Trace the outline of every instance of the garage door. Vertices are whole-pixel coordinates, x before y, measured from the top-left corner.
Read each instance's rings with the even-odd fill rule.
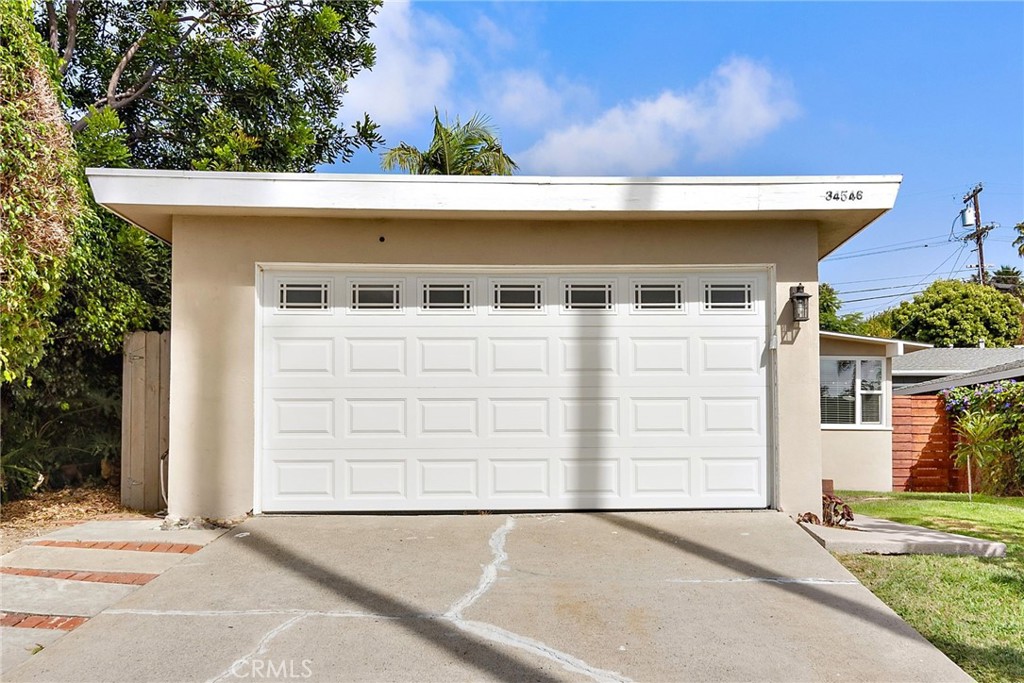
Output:
[[[287,271],[267,268],[261,286],[259,499],[263,511],[500,510],[673,508],[755,508],[767,505],[766,280],[765,272],[488,272]]]

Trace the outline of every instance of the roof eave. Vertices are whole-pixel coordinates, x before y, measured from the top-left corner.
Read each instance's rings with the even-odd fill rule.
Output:
[[[903,177],[896,175],[871,176],[666,178],[560,178],[524,176],[502,177],[231,173],[90,168],[86,171],[97,202],[121,217],[168,242],[173,240],[173,217],[195,215],[238,215],[319,216],[345,218],[519,219],[538,220],[777,220],[810,221],[818,224],[819,258],[826,256],[893,206]]]

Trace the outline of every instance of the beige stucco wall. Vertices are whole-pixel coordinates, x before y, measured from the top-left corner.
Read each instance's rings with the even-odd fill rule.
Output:
[[[822,428],[822,475],[824,479],[832,479],[835,488],[877,491],[892,491],[892,443],[891,388],[892,358],[885,360],[883,396],[885,404],[885,425],[881,429],[862,428],[858,429]],[[820,344],[820,356],[861,357],[885,357],[885,344],[821,338]]]
[[[845,430],[823,429],[821,437],[822,445],[822,471],[824,479],[832,479],[836,489],[848,489],[878,491],[892,491],[892,432],[887,430]]]
[[[816,295],[817,235],[814,223],[710,224],[671,222],[442,222],[419,220],[348,220],[296,218],[175,217],[173,250],[171,431],[169,489],[170,516],[231,517],[253,508],[256,262],[515,265],[728,264],[775,264],[780,321],[790,320],[789,287],[802,281]],[[778,324],[777,385],[769,388],[778,398],[776,440],[779,457],[768,468],[777,471],[774,506],[793,514],[820,509],[821,444],[818,420],[818,339],[816,318],[804,324]]]

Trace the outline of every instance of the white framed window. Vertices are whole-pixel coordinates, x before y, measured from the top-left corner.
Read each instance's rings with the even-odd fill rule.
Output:
[[[473,311],[472,282],[448,280],[444,281],[420,281],[420,306],[423,311],[438,311],[447,313],[458,312],[469,312]]]
[[[329,281],[289,280],[282,280],[278,283],[278,294],[276,308],[278,312],[321,313],[329,312],[331,307],[330,294],[330,285]]]
[[[402,307],[402,283],[398,281],[365,280],[367,281],[350,281],[350,309],[354,311],[369,311],[373,312],[400,311]]]
[[[822,425],[846,425],[883,426],[885,421],[884,378],[884,358],[856,358],[822,357],[820,361],[820,401]]]
[[[754,312],[754,298],[753,281],[702,281],[702,311],[706,313],[741,313]]]
[[[493,281],[489,282],[491,287],[491,305],[494,312],[533,313],[542,311],[544,306],[544,282],[539,280]]]
[[[568,282],[562,281],[562,311],[567,312],[608,312],[614,309],[614,282],[596,282],[592,281]]]
[[[631,280],[632,291],[631,310],[638,313],[660,313],[685,312],[685,286],[683,282],[676,280]]]

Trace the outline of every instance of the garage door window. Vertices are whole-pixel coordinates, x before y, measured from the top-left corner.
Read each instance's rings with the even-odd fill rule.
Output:
[[[399,310],[401,306],[401,283],[351,283],[351,307],[355,310],[369,310],[377,312],[391,310]]]
[[[653,311],[657,312],[682,311],[684,297],[682,284],[677,282],[653,282],[649,283],[633,282],[633,311]]]
[[[329,301],[329,286],[327,282],[307,283],[283,282],[279,284],[278,311],[296,311],[307,312],[326,311],[330,308]]]
[[[879,359],[855,359],[823,358],[820,363],[821,386],[820,397],[822,425],[863,425],[880,426],[883,422],[883,361]]]
[[[444,283],[426,283],[422,285],[422,298],[421,305],[424,310],[453,312],[458,311],[468,311],[472,309],[471,293],[472,289],[470,283],[459,283],[448,282]]]
[[[753,292],[751,283],[703,283],[703,311],[708,312],[722,312],[731,313],[753,311]]]
[[[495,310],[502,311],[541,311],[543,304],[543,288],[542,283],[538,282],[525,283],[518,282],[514,283],[493,283],[493,298],[492,303]]]
[[[612,311],[613,299],[613,288],[611,283],[563,283],[564,292],[563,307],[565,311]]]

